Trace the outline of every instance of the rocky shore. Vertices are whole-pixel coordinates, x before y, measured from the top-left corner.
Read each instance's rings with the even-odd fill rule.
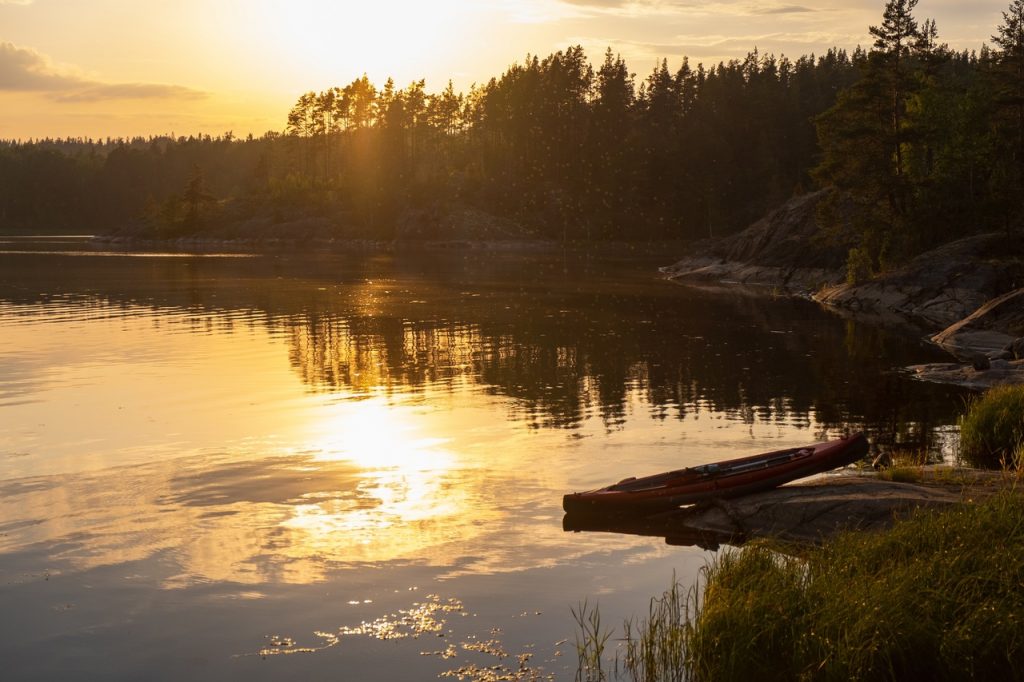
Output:
[[[845,283],[845,251],[822,240],[816,214],[824,191],[794,198],[779,209],[736,235],[697,243],[687,257],[661,270],[666,277],[684,284],[729,283],[811,297],[840,314],[918,334],[948,351],[955,361],[907,367],[919,379],[983,388],[1002,383],[1024,383],[1024,242],[1019,236],[996,233],[969,236],[923,254],[898,269],[860,284]]]
[[[694,244],[688,255],[672,265],[662,268],[662,273],[669,278],[682,283],[729,283],[771,288],[792,293],[809,293],[824,286],[837,284],[844,279],[845,252],[819,238],[819,228],[816,217],[817,207],[826,192],[817,192],[794,198],[772,213],[739,233],[721,238],[703,240]]]

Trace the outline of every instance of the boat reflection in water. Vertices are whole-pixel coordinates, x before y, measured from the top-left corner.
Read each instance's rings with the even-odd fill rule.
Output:
[[[600,532],[655,537],[664,537],[667,545],[676,546],[692,546],[711,551],[718,550],[722,544],[738,546],[744,543],[748,538],[742,533],[727,532],[687,526],[685,522],[685,511],[675,510],[648,516],[637,517],[621,516],[597,516],[589,514],[571,513],[565,515],[563,519],[563,530],[567,532]]]

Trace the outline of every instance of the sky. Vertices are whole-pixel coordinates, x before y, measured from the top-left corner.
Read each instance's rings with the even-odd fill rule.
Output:
[[[425,77],[428,91],[441,91],[450,78],[458,91],[486,81],[529,54],[546,55],[572,45],[583,45],[592,62],[600,62],[607,47],[620,54],[641,80],[665,57],[675,69],[684,55],[705,65],[743,56],[752,49],[794,58],[836,47],[869,46],[868,25],[879,24],[885,0],[370,0],[0,0],[0,139],[232,133],[239,136],[283,129],[287,111],[302,92],[344,85],[365,73],[379,86],[391,75],[400,87]],[[958,49],[976,49],[989,40],[1011,0],[920,0],[914,15],[937,20],[940,41]]]

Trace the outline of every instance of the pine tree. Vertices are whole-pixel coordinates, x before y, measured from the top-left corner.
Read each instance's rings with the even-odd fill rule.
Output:
[[[921,34],[912,13],[919,0],[889,0],[883,11],[883,20],[881,26],[870,26],[869,31],[875,38],[874,47],[876,52],[888,66],[888,73],[890,81],[891,106],[890,113],[894,150],[895,173],[897,177],[903,175],[902,132],[902,121],[905,105],[907,82],[907,63],[912,47],[921,41]]]
[[[823,206],[821,217],[831,237],[851,247],[851,258],[870,263],[872,272],[884,268],[893,256],[910,249],[913,241],[908,202],[912,193],[906,173],[905,146],[908,142],[907,105],[914,90],[915,72],[921,61],[913,59],[917,50],[931,50],[936,37],[933,23],[928,21],[924,35],[912,13],[918,0],[889,0],[884,7],[882,24],[868,29],[875,38],[874,48],[862,62],[863,78],[840,95],[837,104],[816,120],[822,161],[814,172],[819,182],[837,190]]]
[[[997,56],[997,67],[994,73],[997,91],[996,102],[1001,114],[997,122],[997,128],[1013,150],[1011,158],[1006,160],[1005,174],[1008,180],[1003,190],[1011,195],[1006,197],[1008,206],[1016,206],[1015,215],[1007,216],[1007,223],[1022,221],[1022,211],[1020,207],[1024,202],[1024,0],[1013,0],[1007,11],[1002,14],[1003,20],[992,39],[999,49]]]

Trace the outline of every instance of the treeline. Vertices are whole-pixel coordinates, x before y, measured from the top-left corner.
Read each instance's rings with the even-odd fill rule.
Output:
[[[288,114],[285,131],[247,139],[197,137],[102,142],[66,140],[0,144],[0,227],[106,227],[137,219],[167,234],[196,231],[220,222],[260,218],[281,223],[315,217],[337,226],[338,236],[392,237],[401,232],[430,236],[430,225],[456,210],[472,208],[518,223],[537,236],[561,239],[689,239],[738,230],[795,193],[823,186],[835,188],[823,217],[829,236],[850,245],[852,271],[867,274],[922,248],[968,232],[1019,226],[1024,203],[1024,66],[1021,0],[1013,0],[993,38],[995,49],[959,53],[939,43],[935,22],[914,19],[915,0],[889,0],[871,50],[834,50],[794,60],[757,53],[709,67],[662,62],[639,80],[610,49],[596,67],[579,47],[527,59],[465,94],[451,87],[431,94],[422,80],[400,89],[391,79],[379,88],[364,76],[347,85],[302,95]]]
[[[199,229],[182,221],[182,215],[206,213],[206,222],[267,214],[282,220],[322,215],[363,236],[392,237],[396,227],[468,206],[521,224],[537,236],[561,239],[611,239],[686,238],[735,230],[801,189],[808,189],[818,147],[812,118],[833,105],[839,92],[856,80],[863,53],[838,50],[793,61],[757,54],[707,68],[684,61],[674,70],[664,60],[639,84],[622,59],[608,51],[596,69],[578,46],[544,57],[530,57],[467,93],[456,92],[451,84],[439,93],[428,93],[422,80],[400,89],[390,80],[379,89],[364,76],[348,85],[302,95],[289,113],[285,133],[241,140],[229,136],[122,140],[49,140],[0,144],[0,225],[34,228],[52,226],[103,228],[143,217],[156,229]],[[200,211],[185,205],[185,188],[200,181],[216,200]]]
[[[203,136],[92,140],[88,139],[47,139],[24,142],[0,141],[0,230],[29,232],[92,231],[106,232],[127,226],[143,226],[155,230],[170,226],[160,217],[173,206],[183,202],[182,196],[200,168],[200,177],[212,196],[220,197],[223,202],[244,202],[246,196],[256,192],[261,184],[254,176],[262,158],[269,153],[279,135],[239,140],[229,134],[217,137]],[[198,221],[191,228],[201,227]]]

